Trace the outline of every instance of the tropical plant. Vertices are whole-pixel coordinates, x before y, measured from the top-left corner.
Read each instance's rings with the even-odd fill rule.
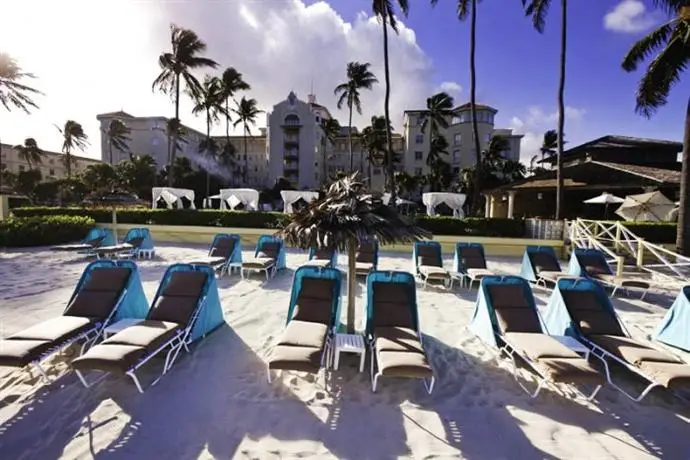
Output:
[[[186,128],[181,124],[180,120],[175,118],[176,119],[168,119],[166,123],[166,134],[168,139],[172,146],[171,154],[175,157],[177,152],[181,152],[183,150],[184,146],[188,144],[188,139],[186,138],[187,132]]]
[[[547,130],[543,135],[542,144],[539,150],[541,155],[542,162],[546,158],[550,158],[557,154],[558,140],[559,138],[557,130]]]
[[[370,125],[364,128],[360,135],[360,141],[363,151],[366,155],[366,160],[368,167],[369,186],[371,186],[371,171],[372,167],[380,167],[385,166],[387,159],[386,121],[384,116],[371,116]]]
[[[348,126],[348,140],[350,163],[350,172],[354,172],[353,135],[352,137],[353,130],[352,126],[353,108],[361,115],[362,111],[360,95],[360,89],[366,89],[371,90],[374,84],[379,83],[375,76],[369,69],[371,65],[370,63],[361,63],[356,61],[347,63],[346,73],[347,81],[337,86],[334,90],[334,94],[338,97],[337,108],[342,110],[343,104],[347,106],[349,111]]]
[[[321,140],[322,154],[323,155],[322,162],[322,182],[325,183],[328,176],[328,160],[329,156],[328,151],[328,145],[332,146],[337,138],[340,134],[341,128],[340,124],[336,118],[322,118],[320,124],[322,132]]]
[[[564,98],[566,71],[567,29],[568,0],[560,0],[561,7],[559,77],[558,92],[558,112],[556,166],[557,185],[556,190],[556,202],[555,219],[560,220],[562,217],[564,183],[562,161],[564,146],[565,104]],[[551,0],[522,0],[522,4],[525,9],[525,14],[532,18],[533,26],[539,33],[543,33],[545,26],[545,18],[551,4]]]
[[[290,244],[304,249],[313,248],[334,247],[348,254],[348,289],[347,330],[354,333],[355,307],[355,255],[358,242],[376,238],[381,244],[407,243],[423,238],[430,238],[431,234],[411,221],[399,215],[394,207],[386,206],[378,195],[369,193],[363,183],[358,180],[358,174],[354,173],[332,183],[324,196],[307,204],[304,208],[292,214],[290,223],[278,233]]]
[[[243,172],[243,179],[245,186],[247,182],[248,161],[247,152],[247,138],[251,136],[250,126],[256,126],[256,120],[259,114],[264,112],[258,108],[257,99],[242,97],[240,101],[236,101],[236,107],[232,111],[237,117],[233,125],[235,127],[241,124],[243,128],[244,161]]]
[[[112,165],[105,163],[96,164],[90,165],[86,168],[81,175],[81,179],[88,190],[95,190],[104,187],[114,187],[119,185],[119,178],[115,168]]]
[[[89,145],[88,138],[81,124],[73,120],[67,120],[62,128],[56,125],[55,126],[63,137],[62,150],[64,154],[63,159],[63,163],[66,169],[67,175],[67,179],[71,179],[72,173],[72,167],[74,164],[74,160],[72,156],[72,151],[76,148],[82,151]]]
[[[230,133],[231,117],[230,100],[232,100],[237,92],[250,90],[251,86],[244,80],[242,73],[238,72],[235,68],[229,66],[223,73],[221,78],[224,102],[224,112],[226,127],[226,141],[223,147],[223,155],[225,158],[225,165],[235,167],[235,158],[236,150],[230,141]]]
[[[136,193],[141,199],[151,199],[151,187],[156,185],[157,166],[154,158],[149,155],[140,156],[130,155],[129,159],[120,163],[116,166],[116,170],[121,186]]]
[[[17,152],[18,157],[23,160],[26,161],[30,169],[32,169],[39,164],[41,164],[42,160],[46,153],[38,147],[37,141],[33,138],[26,138],[23,145],[17,145],[13,147]]]
[[[636,95],[635,111],[649,118],[661,107],[666,104],[672,87],[679,82],[690,61],[690,3],[686,0],[653,0],[654,5],[665,11],[671,19],[634,44],[624,58],[622,65],[624,70],[631,72],[637,70],[638,66],[655,54],[639,83]],[[690,255],[690,194],[690,98],[685,115],[685,125],[683,147],[681,182],[676,244],[677,252],[686,256]]]
[[[195,95],[190,92],[194,102],[192,113],[196,115],[202,114],[205,115],[206,129],[206,138],[199,143],[199,150],[203,151],[205,155],[204,166],[206,173],[206,197],[210,196],[210,177],[212,165],[217,162],[218,145],[211,137],[211,126],[220,120],[220,115],[224,113],[224,94],[222,81],[217,77],[206,75],[201,86],[201,91]]]
[[[394,13],[394,1],[406,18],[409,11],[409,4],[408,0],[373,0],[372,9],[375,16],[381,21],[383,28],[384,64],[385,88],[384,111],[384,115],[386,122],[386,136],[387,146],[386,150],[387,154],[386,167],[392,206],[395,206],[396,201],[395,170],[395,157],[392,144],[392,128],[390,118],[390,94],[391,90],[389,60],[388,37],[388,25],[397,35],[398,31],[397,24]]]
[[[445,137],[439,133],[435,133],[432,138],[430,144],[429,152],[426,159],[426,165],[430,168],[429,183],[431,191],[439,191],[444,189],[451,171],[450,164],[443,158],[448,156],[449,143]]]
[[[34,74],[24,72],[18,64],[16,60],[6,53],[0,53],[0,102],[8,112],[14,108],[19,109],[28,114],[32,109],[39,108],[32,98],[32,96],[43,94],[33,87],[21,83],[21,80],[35,78]],[[2,158],[2,144],[0,141],[0,171],[3,171]],[[2,187],[3,179],[0,173],[0,188]]]
[[[103,132],[108,142],[109,156],[109,162],[112,166],[114,163],[113,152],[113,148],[121,152],[130,153],[129,144],[131,141],[131,130],[122,120],[114,119],[109,123],[108,128]]]
[[[432,149],[432,142],[440,133],[440,129],[447,129],[449,125],[449,120],[454,114],[454,101],[452,97],[444,92],[440,92],[427,99],[426,104],[426,110],[423,111],[420,117],[421,125],[421,132],[425,134],[428,128],[429,132],[428,140],[429,138],[429,155],[431,155]],[[430,160],[427,155],[427,165],[435,163],[435,160]],[[446,150],[448,146],[446,141]]]
[[[157,89],[173,98],[175,109],[174,119],[179,120],[179,108],[181,87],[183,82],[190,94],[197,95],[202,91],[201,85],[193,73],[193,70],[207,67],[216,68],[218,64],[213,60],[200,55],[206,51],[206,45],[197,35],[194,31],[178,27],[174,24],[170,25],[172,50],[168,52],[163,52],[159,57],[158,61],[161,71],[152,84],[152,91]],[[171,168],[174,159],[176,137],[168,138],[168,164]],[[168,185],[172,187],[172,176],[169,176]],[[177,135],[172,131],[173,136]]]

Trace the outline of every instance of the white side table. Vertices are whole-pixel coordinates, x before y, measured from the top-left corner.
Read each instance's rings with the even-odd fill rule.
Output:
[[[566,336],[552,335],[551,337],[567,347],[576,353],[580,354],[587,360],[589,357],[590,349],[576,339],[570,336]]]
[[[103,332],[103,336],[105,340],[110,336],[115,334],[127,328],[128,327],[133,326],[145,320],[144,319],[130,318],[126,318],[109,325]]]
[[[365,362],[366,350],[364,339],[362,335],[358,334],[335,334],[335,340],[334,369],[337,370],[339,366],[340,352],[359,354],[360,356],[360,363],[359,372],[363,371]]]

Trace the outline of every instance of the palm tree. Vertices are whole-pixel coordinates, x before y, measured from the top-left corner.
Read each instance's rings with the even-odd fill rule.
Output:
[[[371,63],[360,63],[356,61],[354,62],[349,62],[346,69],[347,81],[337,86],[334,90],[334,95],[339,96],[336,108],[341,109],[344,104],[349,108],[348,134],[348,138],[350,162],[350,172],[354,172],[354,162],[352,138],[352,126],[353,106],[361,116],[362,110],[360,96],[360,89],[366,89],[371,90],[374,84],[379,82],[375,76],[369,69]]]
[[[370,180],[369,185],[371,185],[371,166],[378,167],[385,166],[388,157],[387,153],[386,122],[385,117],[381,116],[371,116],[370,125],[364,128],[360,136],[360,140],[363,149],[366,154]]]
[[[563,200],[563,183],[564,185],[562,166],[564,129],[565,119],[565,107],[564,96],[566,72],[567,28],[567,19],[568,5],[567,0],[561,0],[561,16],[559,74],[558,97],[558,121],[557,132],[558,136],[556,166],[557,183],[556,196],[556,204],[555,219],[559,220],[562,216]],[[540,33],[543,33],[545,26],[545,17],[551,4],[551,0],[522,0],[526,15],[531,16],[534,28]]]
[[[328,175],[327,161],[328,157],[327,148],[328,144],[333,145],[336,139],[340,135],[341,127],[337,119],[331,118],[321,119],[320,127],[321,127],[323,134],[321,138],[322,144],[323,159],[322,160],[322,172],[323,182],[326,182]]]
[[[75,121],[71,120],[67,120],[62,128],[56,125],[56,127],[63,137],[62,152],[64,153],[63,162],[65,166],[67,174],[67,178],[70,179],[72,171],[71,169],[74,162],[71,154],[75,147],[82,151],[89,144],[87,135],[84,131],[82,125]]]
[[[131,130],[122,120],[117,119],[113,119],[109,124],[107,129],[104,133],[108,141],[109,155],[109,163],[113,166],[113,147],[121,152],[129,152],[129,144],[131,140],[130,136]]]
[[[442,158],[448,156],[448,152],[449,144],[447,140],[443,135],[436,133],[431,139],[429,151],[426,162],[431,171],[431,176],[430,184],[431,191],[438,191],[439,181],[438,179],[446,172],[450,170],[450,165]]]
[[[223,73],[221,78],[224,102],[224,112],[226,124],[226,142],[222,150],[228,165],[234,166],[234,156],[236,152],[235,148],[230,142],[230,133],[231,117],[230,100],[232,100],[237,92],[250,90],[251,86],[244,80],[242,73],[238,72],[235,68],[229,66]]]
[[[223,104],[224,100],[223,85],[221,80],[217,77],[206,75],[203,81],[200,93],[195,95],[192,113],[196,115],[200,114],[204,114],[206,118],[206,139],[200,143],[199,148],[204,151],[207,157],[207,163],[215,160],[218,149],[217,143],[211,137],[211,126],[220,120],[220,114],[224,112]],[[209,165],[206,163],[206,197],[210,196],[210,176]]]
[[[236,101],[236,108],[232,109],[232,112],[238,117],[232,126],[236,127],[242,123],[243,129],[244,159],[243,176],[244,183],[246,186],[247,180],[248,160],[247,155],[247,137],[251,137],[251,131],[249,126],[255,126],[258,115],[264,112],[258,108],[256,99],[243,97],[240,101]]]
[[[425,133],[427,128],[430,128],[429,145],[430,147],[432,137],[440,132],[439,128],[447,129],[449,125],[449,120],[454,114],[454,102],[453,97],[444,92],[440,92],[427,99],[426,104],[426,108],[420,116],[421,128],[422,133]]]
[[[654,5],[664,10],[671,19],[634,44],[625,56],[622,65],[625,71],[631,72],[655,53],[656,55],[649,64],[639,84],[636,94],[636,112],[650,118],[657,109],[666,104],[672,87],[680,81],[682,73],[687,67],[690,60],[690,6],[686,0],[653,0]],[[690,181],[690,101],[689,99],[685,117],[685,124],[683,148],[681,181],[676,244],[677,252],[686,256],[690,255],[690,245],[687,241],[690,236],[690,200],[688,196]]]
[[[206,45],[193,31],[170,24],[172,52],[163,52],[159,57],[158,61],[161,71],[152,84],[152,90],[158,89],[162,92],[173,97],[175,108],[175,119],[179,120],[179,113],[180,93],[182,82],[186,85],[188,91],[195,96],[201,92],[201,85],[192,72],[194,70],[207,67],[216,68],[218,64],[213,60],[199,55],[206,50]],[[176,138],[168,139],[168,164],[171,169],[174,158]],[[172,187],[172,175],[168,176],[168,185]]]
[[[0,102],[8,112],[14,108],[19,109],[28,114],[34,108],[38,108],[37,104],[33,101],[32,96],[43,94],[35,88],[20,83],[21,80],[29,78],[35,78],[34,74],[24,72],[18,64],[17,61],[7,54],[0,52]],[[0,171],[3,171],[2,162],[2,145],[0,141]],[[2,176],[0,173],[0,190],[2,187]]]
[[[540,148],[541,160],[543,161],[546,157],[550,157],[554,156],[557,152],[558,142],[559,137],[556,130],[547,130],[543,136],[542,145]]]
[[[394,14],[393,0],[373,0],[372,9],[375,16],[382,22],[383,28],[384,73],[385,77],[385,91],[384,114],[387,130],[386,135],[387,147],[386,151],[388,152],[386,162],[392,206],[395,206],[396,198],[395,173],[395,161],[392,143],[392,129],[390,119],[390,93],[391,89],[390,78],[388,41],[388,25],[396,34],[398,33],[397,24]],[[407,16],[409,9],[409,4],[408,0],[396,0],[397,4],[403,15]]]
[[[45,154],[39,147],[36,140],[33,138],[26,138],[23,145],[17,145],[13,147],[17,152],[19,158],[22,159],[28,163],[30,169],[32,169],[38,164],[42,163],[42,160]]]
[[[332,183],[323,197],[311,202],[302,209],[291,215],[292,221],[279,232],[289,244],[305,249],[312,248],[334,247],[339,250],[348,252],[348,288],[347,329],[349,333],[354,333],[355,307],[355,255],[357,243],[375,237],[383,244],[403,243],[431,237],[429,232],[416,226],[414,222],[399,215],[394,207],[384,205],[381,198],[368,192],[355,173]]]

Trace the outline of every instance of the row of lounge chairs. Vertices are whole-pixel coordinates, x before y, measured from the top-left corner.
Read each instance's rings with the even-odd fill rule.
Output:
[[[75,244],[71,244],[54,246],[51,249],[55,251],[75,252],[89,256],[94,256],[98,259],[105,258],[138,258],[144,256],[149,258],[153,257],[155,251],[151,235],[149,229],[145,228],[131,228],[125,235],[121,243],[116,243],[112,232],[104,228],[96,227],[91,230],[82,241]]]

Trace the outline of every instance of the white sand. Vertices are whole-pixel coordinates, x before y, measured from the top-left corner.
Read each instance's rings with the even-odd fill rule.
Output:
[[[438,379],[433,395],[428,396],[419,380],[382,379],[377,394],[371,392],[368,373],[357,373],[358,358],[351,355],[342,358],[340,370],[329,374],[329,391],[321,379],[289,373],[269,384],[266,379],[264,360],[284,326],[292,272],[289,268],[265,284],[259,276],[242,282],[237,274],[218,282],[227,324],[182,356],[171,372],[141,396],[129,379],[110,377],[89,390],[82,387],[72,372],[32,394],[25,393],[32,380],[7,391],[5,387],[15,379],[0,368],[0,459],[106,458],[147,459],[240,458],[264,459],[306,457],[355,459],[428,458],[507,459],[689,458],[690,454],[690,429],[687,406],[660,390],[641,403],[634,403],[610,388],[604,388],[593,405],[546,389],[534,401],[522,392],[506,369],[498,366],[487,351],[466,329],[476,293],[457,288],[455,292],[417,288],[421,323]],[[25,250],[0,254],[0,338],[60,313],[86,263],[75,255]],[[651,295],[648,300],[662,306],[633,300],[616,300],[616,306],[635,336],[652,332],[673,299]],[[162,246],[157,260],[139,262],[144,289],[151,300],[167,264],[205,254],[202,246]],[[382,255],[379,266],[384,269],[410,269],[408,255]],[[517,259],[492,260],[489,265],[502,272],[518,274]],[[290,252],[287,266],[294,268],[307,259],[304,253]],[[624,371],[619,373],[627,388],[641,389],[641,383]],[[143,370],[143,380],[151,380],[161,363],[155,362]],[[357,297],[359,316],[364,302],[363,286],[360,282]],[[542,309],[549,292],[536,290]],[[57,362],[52,371],[65,370],[64,363]]]

